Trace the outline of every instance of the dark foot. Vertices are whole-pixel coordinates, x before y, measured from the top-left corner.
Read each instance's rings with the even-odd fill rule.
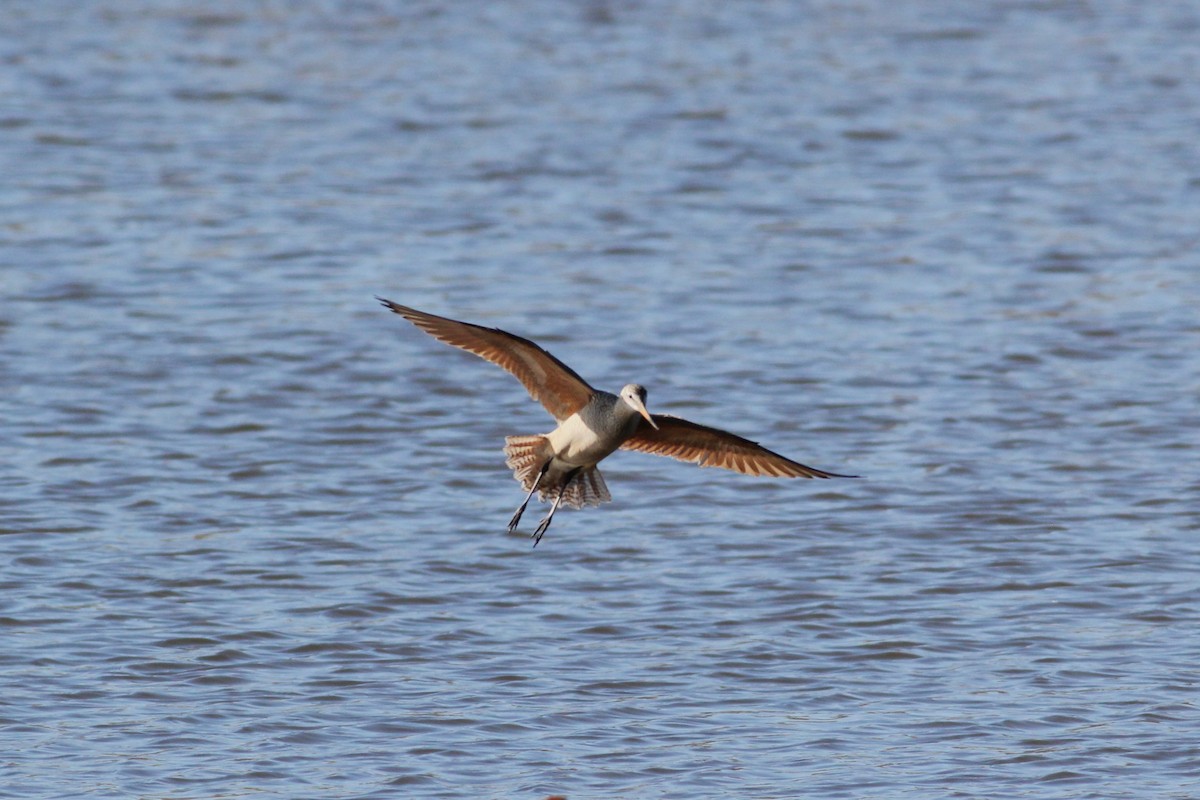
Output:
[[[533,547],[536,547],[543,537],[546,531],[549,527],[552,519],[552,514],[540,521],[532,535],[534,542]]]
[[[515,531],[520,521],[525,510],[526,506],[523,505],[516,510],[508,525],[507,529],[510,534]]]

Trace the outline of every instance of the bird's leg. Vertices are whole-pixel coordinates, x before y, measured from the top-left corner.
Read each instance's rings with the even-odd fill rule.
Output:
[[[556,497],[546,517],[540,521],[533,534],[535,548],[550,525],[553,517],[570,483],[579,472],[579,468],[575,468],[566,474],[559,492]]]
[[[542,479],[547,472],[551,464],[552,459],[546,461],[541,468],[529,492],[523,502],[515,512],[508,525],[508,530],[510,533],[515,530],[531,498],[537,489]]]

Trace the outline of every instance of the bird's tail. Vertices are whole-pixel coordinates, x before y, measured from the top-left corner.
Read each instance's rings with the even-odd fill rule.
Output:
[[[531,490],[543,465],[554,456],[547,437],[540,435],[506,436],[505,456],[507,456],[506,463],[514,472],[514,476],[526,491]],[[544,493],[545,482],[540,487]]]
[[[514,472],[514,476],[526,491],[531,490],[543,466],[554,454],[546,437],[541,435],[507,436],[504,451],[507,457],[506,463]],[[572,508],[580,508],[610,501],[611,497],[601,474],[594,466],[577,473],[563,494],[562,504]],[[553,469],[545,474],[538,486],[539,500],[552,501],[558,494],[566,475],[559,469]]]
[[[581,508],[587,506],[599,505],[612,500],[601,473],[596,467],[590,467],[576,474],[564,493],[562,503],[572,508]]]

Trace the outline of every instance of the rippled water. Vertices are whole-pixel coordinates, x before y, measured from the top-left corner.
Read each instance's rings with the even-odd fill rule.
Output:
[[[1193,798],[1199,794],[1200,560],[1196,427],[1200,417],[1200,153],[1195,4],[1119,2],[844,3],[191,3],[17,3],[0,36],[1,451],[0,795],[11,797],[452,797]],[[604,464],[614,504],[559,516],[538,550],[503,527],[521,495],[500,454],[504,435],[547,431],[551,422],[505,373],[427,338],[375,304],[372,294],[534,337],[600,387],[647,383],[651,409],[727,426],[818,468],[865,474],[863,481],[770,482],[623,452]]]

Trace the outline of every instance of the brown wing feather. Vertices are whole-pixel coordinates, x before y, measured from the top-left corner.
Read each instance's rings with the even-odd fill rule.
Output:
[[[575,372],[534,342],[499,329],[487,328],[426,313],[376,297],[385,307],[402,316],[420,329],[443,342],[475,354],[503,368],[519,379],[534,400],[538,401],[559,421],[566,419],[583,407],[593,395],[594,389]]]
[[[633,436],[622,445],[622,449],[630,449],[653,454],[667,456],[704,467],[720,467],[744,474],[758,476],[824,478],[857,476],[836,474],[806,466],[767,449],[754,442],[725,431],[691,422],[674,416],[654,414],[653,418],[658,427],[658,431],[643,422]]]

